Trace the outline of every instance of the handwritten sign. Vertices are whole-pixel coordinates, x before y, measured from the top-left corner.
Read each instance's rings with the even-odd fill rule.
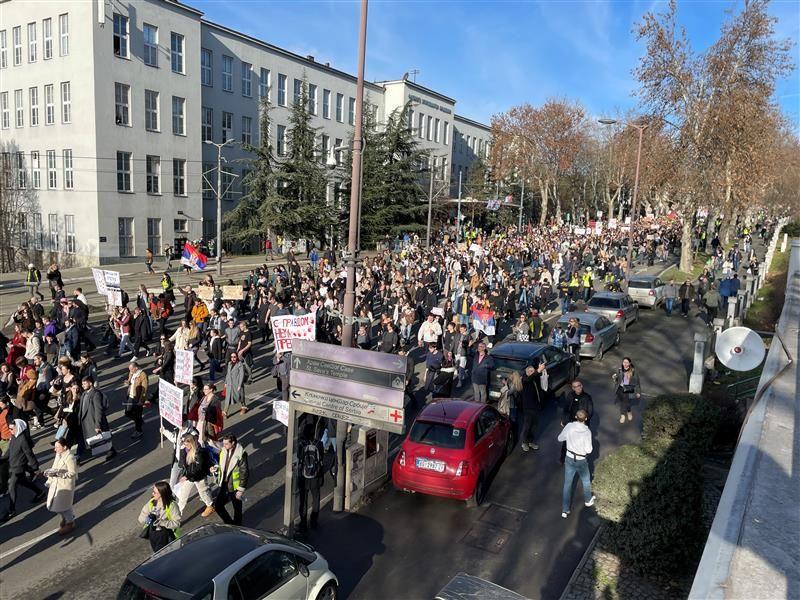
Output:
[[[288,418],[289,409],[289,405],[288,401],[279,400],[275,400],[273,403],[273,418],[281,423],[286,426],[288,426],[289,416]]]
[[[163,379],[159,379],[159,411],[160,417],[176,427],[181,428],[183,420],[183,391],[178,387]]]
[[[305,315],[285,315],[272,317],[271,322],[274,338],[274,346],[276,352],[290,352],[292,349],[292,339],[302,339],[310,341],[315,341],[316,331],[316,313],[310,313]]]
[[[97,290],[99,295],[105,296],[107,292],[107,287],[106,285],[104,271],[101,269],[96,268],[92,268],[92,273]]]
[[[193,370],[194,356],[192,351],[186,350],[175,350],[175,383],[191,384],[193,375]]]
[[[210,286],[199,286],[196,291],[198,297],[208,303],[213,301],[214,288]]]
[[[223,299],[228,300],[242,300],[244,296],[242,286],[221,286]]]
[[[104,270],[104,277],[105,283],[107,288],[120,288],[121,286],[120,273],[117,271]]]
[[[106,288],[106,294],[109,306],[122,306],[122,294],[121,290],[117,289],[110,289]]]

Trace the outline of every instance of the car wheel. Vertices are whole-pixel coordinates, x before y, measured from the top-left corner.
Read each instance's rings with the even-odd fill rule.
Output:
[[[594,359],[598,362],[602,362],[604,357],[604,352],[605,352],[602,344],[600,344],[600,346]]]
[[[482,504],[485,497],[485,489],[484,476],[482,472],[479,477],[472,495],[466,500],[468,508],[473,508],[478,507]]]
[[[316,600],[336,600],[338,596],[338,592],[337,587],[335,583],[331,582],[331,583],[326,584],[316,597]]]
[[[621,332],[625,332],[627,329],[627,321],[624,319],[623,318],[620,329]]]

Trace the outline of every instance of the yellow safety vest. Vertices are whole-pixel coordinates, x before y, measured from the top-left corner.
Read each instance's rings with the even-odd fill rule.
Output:
[[[167,506],[165,511],[167,519],[171,521],[171,509],[172,503]],[[181,535],[180,527],[176,527],[174,531],[175,538],[178,539]],[[148,503],[149,510],[152,510],[154,507],[154,501],[151,499]]]
[[[224,475],[222,465],[225,465],[226,450],[223,448],[220,453],[219,458],[219,462],[220,468],[218,471],[218,483],[221,487],[223,484],[223,479]],[[239,489],[240,479],[240,475],[238,463],[234,467],[232,473],[232,477],[233,489],[235,493]]]

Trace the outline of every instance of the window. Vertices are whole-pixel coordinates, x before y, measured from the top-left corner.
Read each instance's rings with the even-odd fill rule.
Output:
[[[119,253],[120,257],[126,257],[133,256],[134,252],[133,233],[133,217],[118,217],[118,233]]]
[[[269,102],[270,98],[270,70],[265,68],[260,68],[259,89],[259,98],[266,98]]]
[[[173,195],[182,196],[186,195],[186,159],[173,159]]]
[[[44,236],[42,222],[42,217],[41,213],[33,213],[33,234],[34,248],[37,250],[44,250]]]
[[[8,96],[8,92],[2,92],[0,95],[0,124],[3,129],[8,129],[10,126],[10,112]]]
[[[75,254],[76,250],[75,222],[74,215],[65,215],[64,216],[66,239],[66,252],[69,254]]]
[[[59,15],[60,56],[69,56],[69,26],[68,13]]]
[[[331,91],[323,88],[323,110],[322,115],[324,119],[330,119],[330,109]]]
[[[188,219],[174,219],[173,226],[174,231],[183,233],[188,232]]]
[[[68,190],[74,189],[73,153],[71,149],[64,149],[62,156],[64,179],[64,188]]]
[[[213,140],[213,109],[208,107],[202,107],[201,116],[201,135],[202,141],[209,141]]]
[[[146,155],[146,190],[148,194],[161,194],[160,181],[161,167],[160,160],[160,156],[150,155]]]
[[[243,198],[249,196],[250,192],[250,184],[251,170],[243,169],[241,177],[241,197]]]
[[[278,156],[284,156],[286,151],[286,127],[282,125],[277,125],[277,136],[276,151]]]
[[[37,59],[37,36],[36,23],[34,22],[27,25],[28,43],[29,54],[28,59],[29,63],[34,63]]]
[[[129,21],[127,17],[117,13],[113,13],[113,47],[114,55],[123,58],[128,58],[129,50],[128,46],[129,40],[129,29],[128,31]]]
[[[222,112],[222,144],[233,137],[232,120],[233,114],[229,112]]]
[[[5,29],[0,32],[0,69],[7,68],[8,61],[7,56],[7,33]]]
[[[24,126],[24,107],[23,90],[19,89],[14,91],[15,105],[15,127],[20,128]]]
[[[130,126],[130,113],[129,109],[130,103],[130,86],[120,83],[115,83],[115,121],[117,125]]]
[[[22,62],[22,47],[21,26],[13,27],[12,33],[13,43],[13,62],[14,66],[19,66]]]
[[[52,84],[44,85],[45,116],[45,125],[52,125],[55,123],[54,100],[54,87]]]
[[[158,29],[156,26],[145,23],[143,25],[143,41],[144,39],[143,57],[144,63],[149,66],[158,67]]]
[[[441,160],[441,178],[444,182],[448,180],[447,175],[448,174],[447,167],[448,162],[447,157],[442,157]]]
[[[412,132],[413,134],[414,118],[414,110],[409,108],[407,115],[407,124],[408,130]]]
[[[432,136],[432,127],[433,117],[431,116],[427,116],[426,121],[426,139],[431,142]]]
[[[233,198],[233,183],[235,176],[232,170],[228,169],[229,170],[223,170],[221,174],[222,196],[222,200],[231,201]]]
[[[180,97],[172,96],[172,130],[174,135],[185,135],[185,99]]]
[[[252,97],[252,66],[250,63],[242,62],[241,65],[241,92],[244,97]]]
[[[62,123],[71,123],[71,86],[70,82],[61,82],[61,93],[62,115]]]
[[[175,32],[171,32],[171,68],[173,72],[183,74],[184,72],[184,36]]]
[[[443,144],[448,146],[449,142],[449,124],[446,120],[443,123]]]
[[[232,92],[232,80],[233,62],[233,58],[229,56],[223,55],[222,60],[222,86],[223,90],[228,92]]]
[[[309,112],[313,115],[317,115],[317,86],[313,84],[309,84],[308,89],[308,108]]]
[[[48,185],[48,189],[55,189],[57,186],[56,157],[55,150],[47,150],[46,157],[47,155],[47,165]]]
[[[351,126],[355,124],[355,98],[349,96],[348,115],[348,122]]]
[[[321,136],[321,158],[323,162],[327,161],[330,150],[330,136],[323,134]]]
[[[210,163],[203,163],[202,166],[203,171],[202,184],[202,195],[203,199],[213,199],[215,194],[212,179],[215,168],[214,164]]]
[[[16,160],[17,180],[16,184],[18,189],[25,189],[27,186],[27,172],[25,168],[25,158],[23,152],[16,152]]]
[[[259,556],[240,569],[233,578],[241,591],[240,596],[241,600],[254,600],[260,596],[250,590],[262,590],[267,594],[279,588],[295,577],[300,575],[294,560],[289,553],[276,550],[272,550]]]
[[[151,249],[155,253],[159,253],[162,246],[161,243],[161,218],[147,218],[147,248]]]
[[[53,48],[52,43],[52,18],[47,18],[42,20],[43,38],[44,47],[43,58],[45,60],[51,59],[53,54],[52,52]]]
[[[30,118],[30,126],[38,126],[39,122],[39,108],[38,91],[38,87],[30,87],[29,90]]]
[[[286,106],[286,96],[287,76],[279,73],[278,78],[278,102],[277,102],[279,106]]]
[[[19,234],[19,248],[28,248],[29,243],[28,236],[28,221],[27,214],[23,213],[19,213],[18,217],[19,219],[18,236]]]
[[[50,250],[54,252],[60,252],[60,239],[58,221],[58,215],[54,213],[50,213],[48,216],[49,226],[49,240]]]
[[[244,116],[241,119],[241,140],[242,144],[251,145],[252,141],[252,118]]]
[[[334,150],[334,154],[337,166],[342,166],[342,151],[338,149]],[[334,144],[335,148],[339,148],[342,146],[343,140],[337,137]]]
[[[424,137],[424,127],[425,119],[423,114],[422,113],[418,113],[418,137],[421,139],[425,138]]]
[[[298,105],[300,101],[302,92],[302,88],[303,82],[299,79],[294,79],[293,82],[294,87],[293,94],[293,104]]]
[[[145,90],[145,130],[159,132],[159,92],[151,90]]]
[[[211,50],[203,48],[201,51],[201,81],[202,85],[209,86],[213,86],[213,54]]]
[[[437,144],[438,143],[440,138],[440,121],[437,117],[434,123],[434,140]]]
[[[40,155],[38,151],[31,151],[31,157],[30,161],[32,180],[32,185],[33,189],[40,189],[41,187]]]
[[[117,151],[116,156],[117,186],[117,190],[120,192],[132,192],[131,179],[131,152]]]

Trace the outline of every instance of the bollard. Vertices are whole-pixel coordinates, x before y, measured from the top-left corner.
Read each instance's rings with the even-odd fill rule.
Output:
[[[721,334],[725,327],[725,319],[721,318],[715,318],[713,321],[713,330],[715,334]]]
[[[732,296],[728,298],[727,314],[726,323],[726,328],[734,326],[736,318],[737,301],[736,297]]]
[[[705,351],[709,336],[709,332],[699,332],[694,335],[695,344],[693,360],[693,368],[689,382],[689,392],[696,394],[702,393],[705,373]]]
[[[751,304],[754,299],[755,291],[756,291],[755,287],[757,276],[751,275],[745,275],[743,288],[747,293]]]
[[[780,252],[782,253],[786,251],[788,240],[788,234],[784,232],[783,237],[781,244]]]
[[[744,323],[746,316],[750,303],[750,298],[748,295],[746,290],[740,289],[737,294],[738,300],[738,324]]]

